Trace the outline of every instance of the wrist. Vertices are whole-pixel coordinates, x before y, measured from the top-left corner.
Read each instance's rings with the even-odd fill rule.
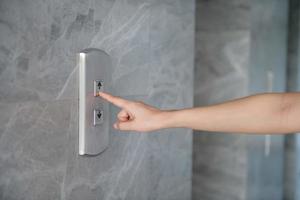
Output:
[[[181,111],[179,110],[165,110],[167,111],[162,111],[160,114],[159,121],[160,127],[159,127],[160,129],[169,128],[175,128],[182,127],[182,125],[180,123],[180,118],[179,116]]]

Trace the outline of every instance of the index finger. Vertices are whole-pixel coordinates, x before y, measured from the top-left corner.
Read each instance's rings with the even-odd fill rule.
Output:
[[[115,105],[119,107],[124,108],[129,101],[126,100],[119,97],[114,96],[107,93],[101,92],[99,92],[98,95],[102,97],[102,98]]]

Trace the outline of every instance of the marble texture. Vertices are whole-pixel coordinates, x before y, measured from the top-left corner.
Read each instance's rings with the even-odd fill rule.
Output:
[[[300,70],[300,33],[300,5],[299,1],[295,0],[291,0],[289,6],[289,15],[288,38],[287,73],[287,90],[291,92],[298,92],[300,88],[300,83],[299,85],[300,78],[299,74]],[[299,158],[300,148],[300,138],[298,133],[294,135],[289,135],[285,137],[284,150],[284,181],[283,198],[286,200],[292,200],[300,198],[300,180],[299,176],[300,166]]]
[[[261,1],[259,0],[253,1],[251,20],[251,50],[249,74],[249,90],[250,94],[262,92],[284,92],[286,88],[287,52],[288,2],[286,1],[274,0],[276,1],[268,0]],[[248,170],[248,184],[247,199],[269,199],[280,200],[283,198],[284,156],[284,136],[279,135],[269,137],[270,145],[269,151],[266,145],[266,136],[257,136],[249,138],[248,143],[248,157],[247,155],[249,169]],[[273,76],[273,81],[271,80]]]
[[[113,199],[160,199],[187,200],[191,198],[192,148],[192,130],[182,129],[172,129],[157,131],[150,134],[125,133],[110,129],[111,142],[109,148],[97,157],[78,157],[78,66],[76,66],[76,53],[85,48],[92,47],[102,49],[111,55],[113,63],[113,89],[111,93],[135,100],[140,100],[163,109],[192,107],[193,103],[194,22],[194,0],[187,0],[142,0],[106,0],[96,1],[64,0],[38,1],[2,0],[0,4],[0,159],[0,199],[26,199],[30,200],[49,199],[73,200],[78,199],[96,200]],[[115,116],[119,109],[111,105],[111,124],[115,120]]]
[[[195,14],[202,17],[197,17],[197,24],[196,29],[203,31],[221,31],[228,30],[226,31],[235,30],[247,30],[251,27],[250,20],[249,10],[251,9],[251,1],[243,0],[232,0],[228,1],[222,0],[208,0],[206,1],[202,0],[198,0],[199,4],[198,2],[197,8],[202,11]]]
[[[203,106],[223,102],[228,100],[250,95],[254,93],[273,91],[279,92],[284,91],[285,85],[286,57],[287,19],[287,1],[259,0],[252,1],[246,0],[223,1],[219,0],[208,1],[204,0],[198,0],[196,6],[196,17],[195,80],[194,84],[195,96],[194,102],[196,106]],[[265,156],[265,136],[241,135],[237,134],[225,135],[221,133],[211,133],[194,131],[193,160],[193,187],[192,191],[193,199],[224,200],[243,199],[282,199],[283,181],[283,136],[272,136],[270,140],[271,146],[269,155]],[[274,77],[273,84],[268,84],[268,78],[271,71]]]
[[[195,93],[194,102],[195,106],[205,106],[244,96],[248,94],[248,68],[250,49],[250,41],[251,33],[249,29],[250,24],[249,20],[250,14],[250,2],[246,0],[230,1],[212,1],[198,0],[196,6],[196,33],[194,89]],[[247,137],[238,134],[226,135],[219,133],[211,133],[200,131],[194,131],[193,148],[193,180],[192,195],[195,200],[201,199],[210,200],[230,200],[237,199],[242,200],[246,199],[247,183]]]

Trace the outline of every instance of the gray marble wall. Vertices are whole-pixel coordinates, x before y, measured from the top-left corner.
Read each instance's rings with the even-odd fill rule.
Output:
[[[288,46],[288,53],[287,76],[287,90],[293,92],[299,92],[300,88],[300,2],[297,0],[290,0],[289,11],[289,23]],[[299,157],[300,153],[300,138],[299,134],[289,135],[285,137],[285,150],[284,159],[285,163],[284,168],[284,192],[283,196],[285,200],[295,200],[300,199],[300,161]]]
[[[287,44],[288,20],[288,1],[276,0],[252,0],[251,29],[251,51],[249,73],[249,90],[250,94],[262,92],[284,92],[286,87]],[[247,157],[248,161],[248,184],[247,197],[249,200],[254,199],[264,199],[281,200],[283,197],[283,177],[284,155],[284,136],[280,135],[274,136],[254,136],[248,138],[248,153]]]
[[[205,0],[198,0],[196,7],[196,40],[195,80],[194,84],[195,94],[195,106],[203,106],[213,104],[244,96],[248,93],[248,68],[250,45],[250,1],[246,0],[236,0],[232,1],[218,0],[207,1]],[[198,200],[202,199],[209,200],[230,200],[237,199],[241,200],[246,199],[247,181],[247,164],[246,137],[238,134],[225,135],[221,133],[211,133],[196,131],[194,133],[193,160],[193,187],[192,191],[193,199]]]
[[[53,0],[49,1],[29,0],[0,0],[0,199],[26,199],[30,200],[51,199],[91,200],[96,199],[128,199],[132,200],[155,199],[190,199],[192,158],[192,135],[189,129],[172,129],[159,131],[149,134],[125,133],[110,129],[111,146],[102,154],[96,157],[81,157],[77,155],[78,149],[78,73],[76,63],[76,53],[85,48],[92,47],[102,49],[111,55],[113,62],[113,94],[128,98],[141,100],[163,109],[191,107],[193,102],[194,22],[194,0],[98,0]],[[119,109],[111,106],[111,123]]]
[[[285,85],[287,26],[287,9],[288,1],[274,0],[235,0],[231,1],[219,0],[198,0],[196,7],[196,41],[195,80],[194,84],[195,94],[195,106],[203,106],[222,102],[228,100],[250,95],[254,93],[273,91],[284,91]],[[193,159],[193,199],[219,200],[246,199],[281,199],[283,186],[283,136],[270,137],[271,146],[266,156],[265,136],[231,134],[227,135],[220,133],[211,133],[195,131],[194,136]],[[273,77],[273,83],[270,84],[269,77]]]

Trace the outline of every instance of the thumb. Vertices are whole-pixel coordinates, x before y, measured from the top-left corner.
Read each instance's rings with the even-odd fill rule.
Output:
[[[123,130],[127,131],[132,130],[132,122],[129,121],[125,122],[119,121],[115,123],[114,124],[114,128],[119,130]]]

